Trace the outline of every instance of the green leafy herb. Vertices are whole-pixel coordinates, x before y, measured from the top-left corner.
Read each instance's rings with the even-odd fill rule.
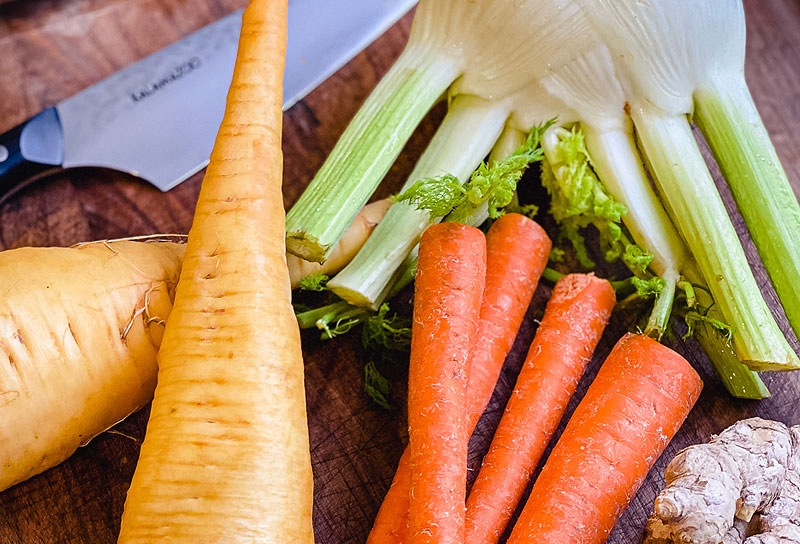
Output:
[[[410,348],[411,340],[411,321],[395,314],[388,318],[389,306],[386,302],[379,309],[378,313],[370,316],[364,324],[362,332],[362,342],[365,348],[380,351],[384,350],[393,351],[406,351]]]
[[[341,317],[332,323],[321,320],[317,322],[317,327],[323,331],[321,337],[324,340],[330,339],[347,333],[355,326],[364,321],[361,317]]]
[[[735,328],[720,320],[711,317],[698,311],[690,310],[684,315],[684,319],[687,326],[687,331],[683,338],[685,340],[693,335],[698,325],[703,323],[708,325],[722,334],[726,342],[730,342]]]
[[[629,269],[635,273],[644,273],[649,266],[654,256],[650,253],[646,251],[636,244],[627,244],[621,258],[623,262]]]
[[[407,354],[411,343],[411,321],[396,314],[389,315],[390,309],[388,304],[384,303],[380,307],[377,313],[369,316],[364,322],[362,330],[362,344],[368,352],[385,362],[391,360],[391,353],[402,352]],[[389,385],[385,378],[379,373],[373,362],[369,362],[365,367],[365,388],[369,397],[380,406],[388,410],[392,408],[388,401],[389,391]]]
[[[472,175],[466,186],[466,197],[444,220],[454,222],[465,222],[484,202],[488,205],[489,218],[496,219],[505,213],[504,208],[512,203],[516,192],[517,184],[527,169],[532,163],[541,161],[544,155],[541,145],[542,136],[548,128],[555,123],[555,118],[543,124],[534,126],[529,132],[524,143],[506,158],[488,165],[484,161]],[[538,209],[534,206],[526,206],[528,214],[533,211],[534,215]]]
[[[515,204],[512,200],[512,203],[507,206],[502,210],[508,213],[517,213],[528,217],[534,219],[539,211],[539,207],[534,204],[529,204],[523,205]]]
[[[550,251],[549,256],[549,260],[556,263],[560,263],[564,261],[565,253],[563,249],[553,246]]]
[[[395,202],[406,202],[413,205],[420,210],[428,210],[433,217],[443,217],[467,198],[465,188],[454,175],[446,175],[441,177],[431,178],[425,178],[417,181],[410,187],[402,193],[394,197]]]
[[[518,182],[530,164],[542,160],[541,138],[544,133],[556,120],[551,120],[544,124],[533,127],[522,145],[504,160],[495,162],[490,165],[482,163],[465,184],[461,185],[456,177],[450,175],[419,180],[401,194],[396,196],[394,200],[415,205],[417,209],[428,210],[433,217],[442,217],[447,221],[464,223],[482,205],[487,204],[490,218],[496,218],[505,213],[503,209],[512,202]],[[522,213],[535,215],[538,209],[533,204],[517,208]]]
[[[322,292],[327,289],[327,283],[330,278],[324,274],[315,274],[301,279],[298,286],[301,290]]]
[[[638,296],[644,299],[659,296],[666,286],[666,281],[659,277],[654,277],[648,280],[643,279],[636,277],[631,277],[630,279],[632,284],[635,288]]]
[[[389,401],[390,389],[389,382],[377,369],[374,363],[370,361],[364,366],[364,381],[366,394],[379,406],[387,410],[393,409]]]
[[[622,217],[628,212],[624,204],[615,201],[599,180],[591,167],[591,160],[585,146],[583,133],[576,127],[571,130],[560,128],[553,131],[545,138],[543,144],[547,158],[542,167],[542,182],[551,197],[551,213],[561,227],[563,237],[570,241],[576,251],[580,264],[587,268],[594,268],[595,264],[589,256],[581,229],[592,225],[599,231],[601,248],[607,261],[612,262],[620,259],[635,273],[643,272],[652,260],[652,255],[630,241],[622,226]]]

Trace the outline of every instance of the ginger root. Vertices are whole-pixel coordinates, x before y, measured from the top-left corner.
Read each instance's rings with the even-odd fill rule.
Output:
[[[750,537],[745,540],[745,544],[795,544],[800,543],[800,426],[795,426],[790,429],[794,452],[790,457],[785,477],[777,497],[762,513],[760,523],[761,533]]]
[[[646,526],[645,544],[691,543],[696,544],[800,544],[800,426],[789,429],[782,423],[756,418],[736,422],[706,444],[692,446],[678,453],[665,470],[667,486],[656,499],[654,511]],[[760,534],[747,537],[754,526]],[[759,520],[752,520],[755,513],[762,514]]]

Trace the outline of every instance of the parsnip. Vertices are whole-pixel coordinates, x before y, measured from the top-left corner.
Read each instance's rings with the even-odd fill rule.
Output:
[[[239,50],[224,117],[200,193],[173,309],[159,354],[158,382],[144,443],[125,505],[119,541],[124,544],[281,543],[312,543],[312,482],[299,330],[290,302],[290,281],[285,258],[281,139],[281,90],[285,53],[287,0],[252,0],[244,14]]]
[[[0,427],[0,491],[52,467],[69,457],[77,448],[149,402],[155,387],[156,352],[161,342],[164,323],[170,312],[184,248],[180,243],[95,242],[72,248],[24,248],[0,252]]]

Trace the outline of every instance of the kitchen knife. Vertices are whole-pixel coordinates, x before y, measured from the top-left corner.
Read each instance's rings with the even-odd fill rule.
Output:
[[[170,189],[206,166],[223,115],[227,92],[232,76],[241,24],[240,10],[135,63],[0,135],[0,201],[54,167],[100,166],[127,172],[145,179],[163,191]],[[284,80],[284,110],[290,107],[342,66],[385,31],[416,4],[415,0],[291,0],[289,4],[287,58]]]

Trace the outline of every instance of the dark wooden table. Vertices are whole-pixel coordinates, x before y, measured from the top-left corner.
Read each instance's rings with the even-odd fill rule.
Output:
[[[7,129],[132,62],[243,5],[245,0],[21,0],[0,6],[0,132]],[[311,333],[304,338],[308,408],[315,481],[315,527],[318,544],[363,542],[389,483],[406,438],[404,409],[384,411],[369,402],[363,392],[362,370],[365,357],[355,337],[322,343]],[[29,245],[66,245],[85,240],[151,233],[180,233],[188,230],[201,178],[199,174],[165,195],[133,177],[106,170],[85,169],[61,172],[22,193],[0,207],[0,245],[3,249]],[[126,490],[134,469],[147,417],[146,409],[102,435],[58,467],[0,494],[0,544],[115,543]],[[407,17],[284,116],[285,205],[294,203],[362,101],[401,51],[412,21]],[[796,0],[748,0],[748,81],[795,189],[800,189],[800,5]],[[616,544],[640,542],[643,523],[661,484],[665,464],[679,448],[702,440],[740,418],[757,415],[800,424],[800,374],[764,375],[774,397],[760,402],[737,401],[727,396],[694,342],[674,346],[696,364],[707,384],[703,397],[622,518],[609,541]],[[535,298],[491,404],[471,443],[471,469],[477,470],[530,341],[548,289],[542,285]],[[399,188],[444,112],[440,106],[423,123],[379,190],[379,197]],[[629,316],[616,313],[570,409],[578,402],[600,362],[630,322]],[[756,276],[787,334],[785,320],[763,270],[753,257]],[[393,398],[398,406],[403,406],[405,370],[399,368],[393,377]],[[755,254],[739,216],[734,219],[750,256]]]

